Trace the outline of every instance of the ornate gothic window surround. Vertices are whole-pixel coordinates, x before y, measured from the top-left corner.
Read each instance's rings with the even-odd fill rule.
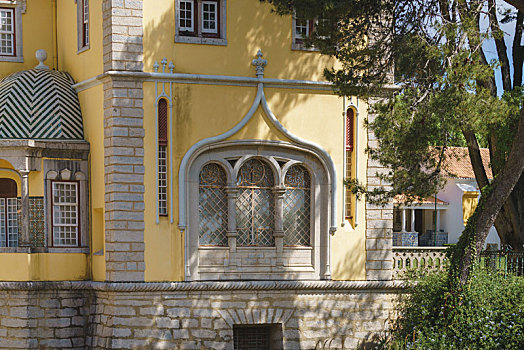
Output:
[[[187,231],[189,248],[186,262],[189,266],[191,280],[273,279],[320,279],[324,276],[328,258],[327,243],[329,229],[327,218],[329,197],[325,189],[329,188],[327,172],[321,161],[313,155],[287,143],[260,141],[225,142],[196,157],[189,168],[188,189],[189,210],[200,214],[190,216]]]

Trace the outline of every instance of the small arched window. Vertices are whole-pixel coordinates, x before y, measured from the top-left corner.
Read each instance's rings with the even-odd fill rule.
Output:
[[[17,189],[17,185],[15,181],[11,179],[1,178],[0,181],[0,247],[14,247],[18,246],[18,210]]]
[[[354,145],[354,115],[355,113],[353,108],[348,108],[346,114],[346,139],[345,141],[346,151],[351,152],[353,151]]]
[[[311,182],[309,173],[306,168],[300,165],[293,165],[288,170],[285,176],[285,184],[286,190],[283,199],[283,214],[284,246],[311,246],[310,231],[311,193]]]
[[[168,129],[168,120],[167,122],[168,109],[167,100],[162,98],[158,102],[158,211],[160,216],[167,216],[167,177],[167,161]]]
[[[227,196],[225,190],[227,182],[226,175],[222,167],[213,163],[211,163],[204,166],[200,172],[199,181],[199,245],[204,246],[227,246],[228,210]]]
[[[275,206],[273,193],[274,181],[274,175],[272,170],[268,164],[261,160],[255,158],[247,161],[240,169],[237,179],[237,185],[239,189],[238,196],[236,203],[236,221],[238,234],[237,243],[238,246],[275,246],[273,234],[274,228],[274,208]]]
[[[354,136],[354,128],[355,110],[351,107],[346,110],[346,124],[345,147],[345,179],[350,179],[353,177],[352,170],[353,162]],[[352,192],[347,188],[345,188],[345,209],[344,207],[345,215],[344,213],[346,219],[350,219],[353,217],[352,210]]]

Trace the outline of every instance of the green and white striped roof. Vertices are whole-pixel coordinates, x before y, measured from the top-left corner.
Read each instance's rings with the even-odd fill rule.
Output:
[[[74,81],[68,73],[38,67],[33,69],[18,72],[10,75],[0,80],[0,139],[70,139],[79,140],[83,139],[83,131],[82,118],[79,101],[76,92],[72,87]]]

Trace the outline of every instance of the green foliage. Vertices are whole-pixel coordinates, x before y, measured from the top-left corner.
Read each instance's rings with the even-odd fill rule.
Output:
[[[449,293],[448,273],[444,272],[431,274],[412,282],[406,295],[400,305],[400,316],[388,339],[382,343],[379,349],[524,349],[524,278],[512,276],[506,277],[483,270],[476,270],[467,286],[459,293]]]

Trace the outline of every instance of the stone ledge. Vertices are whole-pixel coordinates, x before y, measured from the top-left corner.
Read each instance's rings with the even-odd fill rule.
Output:
[[[405,288],[405,283],[401,281],[296,281],[273,280],[275,281],[228,281],[206,282],[95,282],[91,281],[23,282],[0,282],[0,290],[27,290],[31,291],[38,290],[85,290],[108,291],[136,292],[149,291],[211,291],[234,290],[318,290],[328,291],[331,290],[335,291],[346,290],[400,290]]]

